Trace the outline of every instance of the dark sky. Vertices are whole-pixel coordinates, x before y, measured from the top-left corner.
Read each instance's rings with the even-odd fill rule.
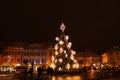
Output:
[[[54,0],[56,1],[48,0],[1,0],[0,3],[0,41],[21,41],[42,42],[55,42],[55,37],[60,35],[61,31],[60,32],[59,27],[63,21],[66,26],[66,28],[65,33],[70,36],[70,40],[73,44],[72,48],[76,50],[85,49],[91,49],[100,51],[105,49],[110,48],[113,46],[120,45],[120,9],[119,4],[120,3],[115,0],[77,0],[79,1],[73,0]]]

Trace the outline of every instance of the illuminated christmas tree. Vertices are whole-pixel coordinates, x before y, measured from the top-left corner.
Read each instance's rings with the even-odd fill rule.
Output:
[[[52,59],[53,64],[51,64],[51,68],[52,66],[55,70],[60,71],[67,71],[77,69],[79,66],[77,62],[74,58],[74,55],[77,53],[71,49],[72,43],[67,40],[69,40],[69,36],[64,34],[65,27],[66,26],[62,23],[60,27],[60,28],[62,31],[62,33],[60,37],[56,37],[55,39],[57,42],[57,43],[54,48],[55,48],[55,53],[52,57],[51,59]]]

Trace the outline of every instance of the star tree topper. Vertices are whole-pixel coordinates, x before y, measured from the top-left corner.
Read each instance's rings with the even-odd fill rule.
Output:
[[[65,26],[63,22],[62,23],[60,27],[60,28],[62,31],[63,33],[65,29]]]

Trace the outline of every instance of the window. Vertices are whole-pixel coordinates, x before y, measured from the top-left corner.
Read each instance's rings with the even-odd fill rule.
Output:
[[[46,56],[46,52],[45,51],[44,56]]]
[[[112,55],[112,53],[109,54]]]
[[[20,62],[20,58],[17,58],[17,62]]]
[[[43,57],[43,53],[42,51],[42,55]]]
[[[18,51],[18,55],[20,55],[20,51]]]
[[[46,59],[42,59],[42,63],[46,63]]]
[[[8,52],[5,52],[6,55],[8,55]]]
[[[51,50],[49,53],[50,57],[52,54]]]
[[[39,51],[38,56],[40,56],[40,52]]]
[[[32,53],[33,55],[34,57],[34,53]]]
[[[30,51],[30,55],[31,57],[31,53]]]
[[[36,56],[38,56],[37,53],[36,51]]]
[[[13,60],[15,59],[11,58],[11,62],[15,61]]]
[[[118,51],[116,54],[117,55],[119,55]]]
[[[5,62],[7,62],[7,58],[5,58]]]
[[[27,51],[27,55],[28,57],[28,53]]]
[[[24,52],[24,56],[26,56],[26,52]]]
[[[12,51],[12,55],[14,55],[14,51]]]

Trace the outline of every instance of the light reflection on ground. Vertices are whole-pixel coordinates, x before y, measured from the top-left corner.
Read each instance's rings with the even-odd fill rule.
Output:
[[[53,80],[82,80],[81,77],[82,76],[56,76],[58,77],[53,76],[52,79]]]

